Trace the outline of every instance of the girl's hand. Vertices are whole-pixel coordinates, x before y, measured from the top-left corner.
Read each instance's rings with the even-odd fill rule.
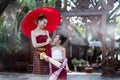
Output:
[[[48,45],[50,43],[51,39],[52,38],[48,38],[46,42]]]
[[[68,73],[71,73],[73,71],[69,70],[71,69],[65,68]]]

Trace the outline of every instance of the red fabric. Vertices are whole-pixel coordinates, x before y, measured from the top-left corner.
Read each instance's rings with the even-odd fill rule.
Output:
[[[43,47],[37,48],[36,49],[36,53],[34,54],[33,65],[34,65],[33,68],[33,73],[35,74],[48,75],[49,75],[50,70],[49,69],[49,63],[43,60],[40,60],[39,52],[40,54],[40,52],[44,52],[47,54],[45,55],[51,56],[51,48],[49,44]],[[47,39],[47,35],[40,35],[36,37],[38,43],[42,43],[46,41]]]
[[[59,76],[57,80],[67,80],[67,73],[65,69],[63,69]],[[59,69],[53,65],[52,66],[52,72],[54,72]]]
[[[39,14],[42,14],[47,17],[48,21],[48,23],[46,27],[44,29],[48,30],[50,34],[51,33],[58,27],[59,23],[60,25],[61,17],[59,11],[54,8],[50,7],[41,7],[43,8],[38,8],[34,10],[30,11],[32,12],[27,13],[25,17],[23,19],[21,23],[21,27],[22,33],[28,37],[31,37],[31,30],[35,29],[37,25],[36,22],[37,18],[41,15]]]
[[[46,42],[47,38],[48,38],[47,35],[40,35],[36,37],[37,43],[41,43]],[[45,48],[47,50],[45,51],[46,55],[47,55],[51,57],[51,49],[50,44],[47,45],[42,48]]]

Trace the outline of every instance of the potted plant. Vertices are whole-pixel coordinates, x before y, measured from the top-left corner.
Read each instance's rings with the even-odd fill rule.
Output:
[[[87,65],[87,61],[83,59],[80,59],[79,62],[79,66],[81,66],[86,67]]]
[[[93,67],[89,65],[88,61],[87,64],[87,65],[84,70],[85,70],[86,73],[92,73],[93,71]]]
[[[86,73],[92,73],[93,69],[92,67],[86,67],[85,70]]]
[[[72,58],[72,63],[74,67],[74,71],[76,72],[77,70],[77,66],[79,63],[79,62],[75,57],[73,60]]]

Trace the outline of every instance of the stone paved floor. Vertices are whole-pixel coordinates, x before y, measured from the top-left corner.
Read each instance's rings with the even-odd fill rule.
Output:
[[[0,80],[48,80],[48,76],[38,75],[33,74],[29,74],[23,73],[25,74],[21,73],[12,73],[4,72],[0,72]],[[113,78],[103,77],[105,78],[101,77],[101,74],[99,73],[89,73],[91,74],[85,73],[79,73],[71,72],[73,73],[69,73],[68,76],[67,80],[120,80],[120,78]]]

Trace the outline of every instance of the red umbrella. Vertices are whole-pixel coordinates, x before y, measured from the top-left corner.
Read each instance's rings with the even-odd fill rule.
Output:
[[[48,23],[46,27],[44,29],[48,30],[49,32],[50,33],[51,33],[57,28],[60,23],[61,19],[61,15],[60,15],[59,11],[54,8],[50,7],[41,7],[43,8],[38,8],[33,10],[26,14],[26,15],[23,19],[21,23],[21,29],[23,34],[28,37],[31,37],[31,31],[37,27],[37,26],[36,22],[38,17],[42,14],[45,16],[46,16],[47,20],[48,18]]]

